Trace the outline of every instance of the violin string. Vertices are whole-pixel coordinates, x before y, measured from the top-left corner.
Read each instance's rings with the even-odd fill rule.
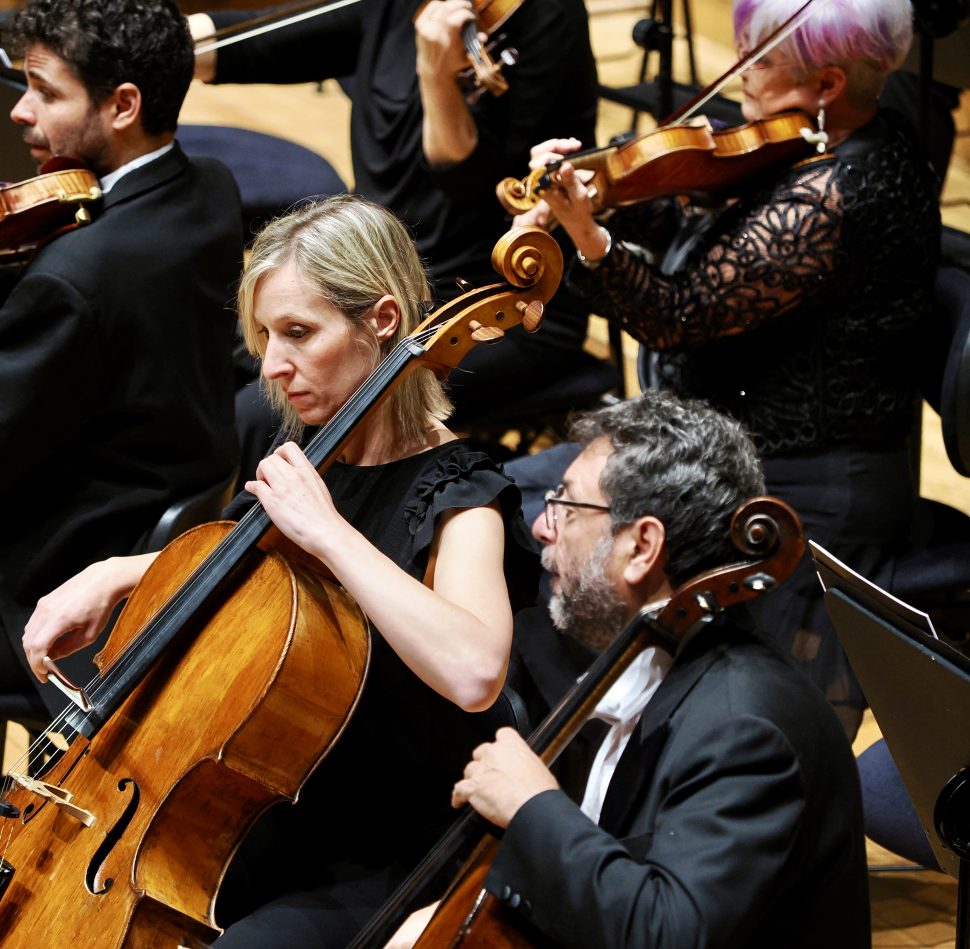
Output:
[[[195,56],[200,55],[288,26],[358,3],[361,0],[337,0],[319,7],[315,3],[304,5],[311,7],[281,19],[274,19],[270,22],[261,22],[269,17],[260,18],[261,24],[243,32],[220,38],[208,37],[201,41],[207,45],[195,47]]]

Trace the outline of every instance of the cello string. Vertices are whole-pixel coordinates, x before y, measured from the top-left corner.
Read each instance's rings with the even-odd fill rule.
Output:
[[[113,678],[123,675],[137,657],[138,653],[156,638],[164,634],[164,618],[179,608],[187,598],[195,595],[195,583],[197,576],[207,573],[212,561],[222,556],[226,547],[231,545],[238,530],[262,512],[262,508],[257,501],[239,523],[207,556],[166,602],[162,608],[150,621],[141,634],[134,637],[124,648],[115,662],[103,673],[95,674],[84,689],[93,705],[109,685],[109,674]],[[409,351],[408,343],[424,344],[437,333],[440,327],[432,326],[415,333],[398,343],[391,352],[348,400],[331,422],[314,440],[326,437],[326,431],[343,415],[359,412],[359,406],[372,396],[374,388],[383,388],[397,370],[396,364],[402,353]]]

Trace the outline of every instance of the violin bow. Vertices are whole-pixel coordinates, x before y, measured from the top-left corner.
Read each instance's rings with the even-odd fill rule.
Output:
[[[683,124],[732,81],[746,71],[753,63],[779,45],[796,31],[819,9],[830,0],[807,0],[803,5],[763,41],[739,60],[720,77],[660,123],[658,127]]]
[[[318,0],[310,0],[310,2],[296,4],[282,11],[278,10],[219,31],[197,40],[194,51],[197,56],[288,26],[358,3],[361,0],[336,0],[330,3],[322,3]],[[281,13],[289,14],[281,17]]]

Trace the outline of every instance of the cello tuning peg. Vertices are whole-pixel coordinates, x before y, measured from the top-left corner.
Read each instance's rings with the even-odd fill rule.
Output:
[[[472,338],[477,343],[492,343],[500,339],[504,336],[504,331],[496,327],[489,327],[482,324],[477,321],[473,320],[468,323]]]
[[[538,300],[534,300],[527,303],[520,300],[515,304],[516,308],[522,315],[522,323],[527,332],[535,332],[540,326],[542,322],[544,311],[544,306],[542,302]]]
[[[456,277],[456,283],[461,292],[465,293],[470,291],[474,289],[472,284],[466,280],[460,277]]]

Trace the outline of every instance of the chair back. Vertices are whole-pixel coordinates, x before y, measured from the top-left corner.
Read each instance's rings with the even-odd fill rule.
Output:
[[[235,468],[225,479],[192,495],[175,502],[167,509],[136,552],[141,553],[161,550],[166,545],[180,535],[191,528],[219,518],[222,511],[231,499],[233,495],[238,472]]]

